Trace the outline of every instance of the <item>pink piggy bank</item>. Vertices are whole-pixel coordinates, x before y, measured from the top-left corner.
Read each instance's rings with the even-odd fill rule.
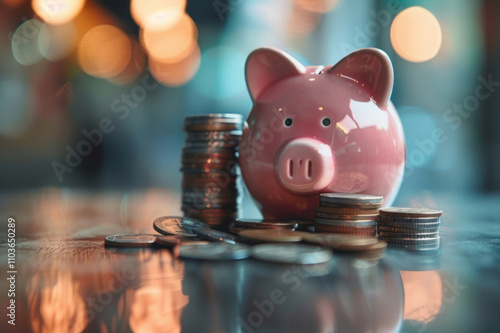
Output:
[[[252,52],[247,59],[245,71],[248,89],[253,101],[253,107],[244,126],[239,158],[242,175],[250,193],[266,219],[283,220],[314,220],[316,207],[319,201],[318,194],[326,192],[360,193],[384,195],[384,205],[391,205],[398,191],[402,180],[405,160],[405,146],[404,135],[398,114],[390,100],[393,84],[393,69],[389,58],[382,50],[371,48],[361,49],[352,53],[333,66],[304,66],[285,52],[272,48],[261,48]]]

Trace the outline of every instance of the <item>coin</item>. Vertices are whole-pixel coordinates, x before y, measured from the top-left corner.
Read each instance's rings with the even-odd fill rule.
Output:
[[[302,240],[303,236],[307,234],[306,232],[302,232],[289,230],[279,229],[253,229],[251,230],[241,231],[238,235],[244,239],[255,242],[299,242]]]
[[[251,254],[254,258],[266,261],[288,264],[297,264],[304,265],[325,263],[331,260],[332,256],[331,252],[326,249],[322,249],[315,246],[294,244],[261,244],[253,247]]]
[[[339,227],[323,225],[317,224],[315,228],[316,228],[316,232],[328,233],[337,234],[362,235],[367,236],[375,236],[376,234],[376,228],[375,226],[369,227]]]
[[[321,234],[312,234],[304,237],[304,239],[307,241],[319,244],[323,246],[331,248],[338,251],[347,251],[370,252],[374,252],[383,251],[387,246],[387,242],[381,241],[375,237],[363,236],[343,235]]]
[[[426,217],[414,218],[396,217],[386,216],[380,215],[382,216],[379,216],[378,220],[382,222],[401,223],[440,223],[441,219],[441,217]]]
[[[383,237],[396,238],[425,238],[433,238],[437,237],[439,233],[438,232],[426,233],[419,233],[413,232],[409,233],[397,232],[388,232],[381,230],[379,230],[378,234]]]
[[[206,224],[198,220],[186,217],[160,217],[154,220],[153,225],[154,229],[158,232],[165,235],[175,235],[187,237],[194,237],[197,235],[193,232],[196,229],[209,227]]]
[[[274,221],[267,220],[251,219],[238,219],[234,222],[235,226],[248,228],[267,229],[288,229],[292,230],[296,228],[297,224],[292,222]]]
[[[123,234],[119,234],[115,235],[110,235],[105,238],[105,246],[126,247],[148,247],[152,246],[155,242],[156,238],[154,235],[140,234],[129,234],[131,235]]]
[[[417,208],[413,208],[391,207],[387,207],[379,209],[379,213],[381,216],[400,217],[416,218],[425,217],[438,217],[442,216],[442,211],[437,209]]]
[[[416,229],[435,229],[440,227],[440,222],[434,223],[402,223],[396,222],[398,223],[387,222],[379,220],[377,224],[380,226],[397,228]]]
[[[383,197],[378,195],[357,194],[345,193],[320,193],[319,198],[320,202],[332,203],[337,204],[365,204],[378,205],[383,203]]]
[[[171,248],[175,246],[180,244],[184,245],[201,244],[207,244],[210,242],[204,241],[196,240],[193,238],[189,237],[185,237],[173,235],[167,235],[169,236],[164,235],[166,236],[156,236],[156,243],[161,246],[164,247]]]
[[[320,218],[316,218],[316,225],[320,224],[323,225],[336,226],[357,227],[367,227],[374,226],[378,223],[377,222],[376,220],[359,220],[355,221],[337,220],[324,219]]]
[[[219,141],[228,141],[226,140],[235,141],[239,141],[243,133],[244,132],[237,130],[232,131],[208,131],[188,132],[186,136],[186,142],[201,142],[208,141],[206,142]]]
[[[332,207],[322,206],[321,205],[316,208],[316,212],[328,213],[334,215],[377,215],[378,217],[378,208],[369,208],[371,209],[359,208],[355,207],[346,205],[337,205],[336,207]]]
[[[251,248],[243,244],[231,244],[220,242],[215,243],[186,245],[179,245],[179,256],[183,258],[206,260],[237,260],[247,258],[251,255]]]
[[[339,220],[375,220],[377,219],[379,215],[377,214],[368,214],[348,215],[336,215],[328,213],[325,213],[317,210],[316,213],[316,217],[324,219]]]
[[[186,131],[226,131],[241,130],[243,121],[242,115],[238,114],[226,114],[214,114],[185,116],[184,121],[183,129]]]
[[[400,238],[390,237],[380,236],[379,234],[379,239],[385,241],[389,243],[408,244],[429,244],[427,245],[439,243],[440,239],[440,237],[439,236],[435,237],[421,238]]]
[[[217,241],[231,243],[235,243],[238,238],[236,236],[222,231],[216,230],[207,227],[205,228],[199,228],[194,230],[199,237],[205,239],[207,239],[213,241]]]
[[[380,231],[388,232],[409,233],[413,233],[417,232],[424,233],[438,233],[439,231],[439,226],[435,227],[427,227],[423,228],[411,226],[412,227],[406,227],[396,226],[396,227],[381,225],[379,224],[376,228]]]

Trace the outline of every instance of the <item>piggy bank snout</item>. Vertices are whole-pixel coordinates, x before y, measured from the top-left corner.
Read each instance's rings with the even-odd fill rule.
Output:
[[[276,177],[282,186],[293,193],[310,194],[321,191],[332,182],[334,174],[334,158],[330,146],[318,140],[311,138],[298,138],[286,143],[278,153],[275,164]]]

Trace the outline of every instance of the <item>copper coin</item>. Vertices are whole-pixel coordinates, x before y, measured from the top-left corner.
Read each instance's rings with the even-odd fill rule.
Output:
[[[278,242],[276,243],[285,242],[300,242],[303,238],[303,236],[309,233],[296,231],[277,229],[265,229],[267,230],[259,229],[253,229],[249,230],[242,231],[238,234],[243,238],[255,242]]]
[[[157,237],[153,235],[141,234],[118,234],[116,235],[111,235],[106,237],[104,243],[106,246],[123,247],[149,247],[153,245]]]
[[[328,213],[325,213],[317,210],[316,213],[316,217],[324,219],[339,220],[375,220],[377,219],[379,215],[378,214],[348,215],[336,215]]]
[[[362,194],[346,193],[320,193],[319,198],[320,202],[324,202],[336,204],[352,204],[363,205],[361,204],[377,205],[382,204],[383,200],[383,196],[375,195]]]
[[[378,215],[378,208],[372,209],[365,209],[353,207],[342,206],[338,207],[333,207],[319,206],[316,208],[316,212],[329,213],[327,214],[338,215]]]
[[[192,142],[215,141],[235,140],[239,140],[244,132],[237,130],[232,131],[221,131],[189,132],[186,135],[186,141],[188,142],[192,141]]]
[[[304,237],[305,240],[314,243],[340,251],[346,251],[353,252],[351,251],[362,252],[374,252],[383,251],[387,247],[387,243],[376,238],[377,237],[361,236],[342,235],[320,234],[311,234]]]
[[[321,224],[321,225],[336,226],[340,226],[361,227],[365,227],[374,226],[378,223],[377,222],[376,220],[353,220],[349,221],[345,220],[332,220],[328,219],[316,218],[315,223],[316,225]]]
[[[153,225],[154,229],[158,232],[165,235],[175,235],[189,237],[195,237],[194,229],[208,227],[205,223],[195,219],[187,217],[160,217],[154,220]]]
[[[391,207],[388,207],[379,209],[379,213],[381,216],[400,217],[407,217],[411,218],[428,217],[438,217],[442,216],[442,211],[437,209],[417,208],[413,208]]]
[[[371,236],[375,236],[376,234],[376,228],[374,227],[353,228],[351,227],[335,227],[319,225],[315,225],[316,232],[320,232],[337,234],[360,235]]]

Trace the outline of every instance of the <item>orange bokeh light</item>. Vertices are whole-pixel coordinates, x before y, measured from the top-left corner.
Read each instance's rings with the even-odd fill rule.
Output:
[[[149,69],[154,78],[163,85],[174,87],[182,86],[191,80],[197,72],[199,68],[201,60],[201,53],[199,47],[196,45],[195,49],[186,57],[182,60],[176,63],[164,63],[161,59],[149,58]]]
[[[130,60],[132,51],[129,37],[122,31],[116,27],[108,25],[100,25],[89,30],[83,37],[78,45],[77,54],[77,59],[79,64],[83,71],[90,75],[101,78],[111,78],[121,73],[127,66]]]
[[[142,72],[144,68],[146,59],[142,49],[138,42],[134,39],[130,37],[131,49],[131,56],[129,62],[124,70],[119,74],[111,79],[110,81],[117,84],[124,84],[129,83],[136,79]]]
[[[434,58],[439,51],[442,43],[442,34],[439,22],[433,14],[427,10],[418,6],[414,6],[404,10],[397,15],[391,25],[390,36],[391,42],[398,55],[408,61],[415,62],[423,62]]]
[[[427,323],[434,319],[439,312],[442,306],[443,291],[443,287],[441,278],[437,271],[400,271],[401,276],[404,288],[404,320],[413,320]]]
[[[324,13],[328,12],[335,8],[339,3],[339,0],[294,0],[297,5],[305,10],[311,11],[313,12]]]
[[[85,4],[85,0],[60,0],[56,1],[52,0],[32,0],[32,7],[35,13],[46,22],[54,25],[66,23],[70,21],[78,15],[81,11]]]
[[[179,19],[172,22],[171,17],[165,17],[164,24],[156,22],[149,24],[141,31],[141,43],[145,48],[149,56],[159,59],[166,63],[176,63],[183,59],[192,53],[197,44],[197,36],[198,34],[196,26],[192,19],[186,13],[182,13]],[[162,26],[165,28],[158,28]]]
[[[156,20],[158,16],[162,16],[163,13],[168,12],[175,11],[180,12],[184,12],[186,5],[187,0],[132,0],[130,5],[130,9],[132,16],[134,20],[139,26],[144,27],[152,20]]]

